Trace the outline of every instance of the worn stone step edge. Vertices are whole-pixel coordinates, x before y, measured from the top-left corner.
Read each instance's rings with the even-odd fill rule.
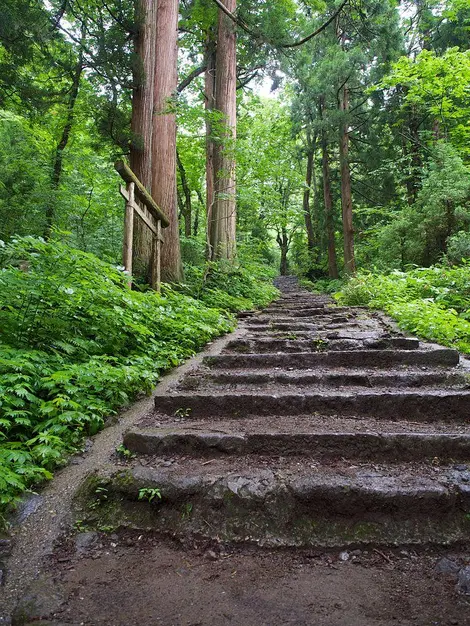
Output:
[[[182,467],[152,468],[139,466],[117,472],[111,480],[108,491],[115,491],[137,501],[142,490],[159,489],[162,504],[181,504],[199,501],[217,509],[224,508],[227,514],[253,510],[265,509],[275,518],[285,519],[287,513],[291,519],[305,515],[315,518],[332,519],[346,516],[378,521],[388,517],[407,519],[423,517],[428,520],[469,513],[470,507],[470,485],[462,482],[444,485],[438,481],[419,475],[383,476],[363,471],[362,475],[346,476],[335,473],[324,474],[307,468],[294,474],[254,467],[238,470],[224,463],[224,467],[212,469],[208,465],[196,471],[191,464],[185,472]]]
[[[277,321],[299,321],[310,318],[317,319],[343,319],[347,320],[356,319],[360,312],[355,312],[350,310],[326,309],[306,309],[299,311],[287,311],[283,309],[273,312],[262,312],[257,316],[253,316],[245,321],[246,325],[255,324],[261,321],[266,322],[273,321],[274,324]]]
[[[348,432],[286,433],[235,433],[205,432],[197,433],[183,430],[155,429],[134,429],[124,434],[123,443],[133,453],[148,455],[165,455],[184,454],[209,456],[226,455],[242,455],[303,456],[315,459],[322,459],[327,457],[370,460],[405,461],[418,461],[437,458],[461,461],[470,459],[470,435],[455,433],[436,433]]]
[[[317,367],[370,367],[391,368],[399,364],[406,365],[437,365],[456,366],[459,362],[459,353],[455,350],[447,348],[435,348],[437,349],[399,350],[361,350],[313,352],[290,354],[274,354],[270,353],[260,354],[222,354],[203,358],[204,365],[220,369],[239,368],[248,368],[287,367],[292,366],[298,369]]]
[[[257,322],[246,327],[247,332],[255,336],[266,333],[268,336],[274,332],[288,334],[293,333],[298,334],[302,333],[306,335],[314,333],[323,334],[332,334],[339,331],[346,332],[349,330],[352,332],[357,332],[357,323],[353,320],[347,320],[355,323],[346,325],[342,324],[329,324],[314,322],[293,321],[287,322]],[[390,328],[381,324],[377,331],[390,333]]]
[[[457,420],[464,422],[469,420],[470,391],[457,390],[453,391],[434,390],[423,393],[412,391],[383,392],[358,389],[348,389],[348,391],[329,391],[301,393],[284,392],[276,394],[257,392],[220,393],[214,392],[193,392],[189,393],[179,392],[155,397],[155,406],[157,411],[169,415],[186,415],[196,417],[211,415],[221,417],[259,415],[298,415],[312,413],[335,415],[361,414],[365,416],[380,417],[387,419],[409,419],[415,421],[434,421],[439,420],[447,422]]]
[[[303,339],[261,338],[244,338],[228,341],[223,353],[236,352],[250,353],[285,352],[301,352],[335,350],[345,350],[349,348],[376,350],[391,350],[395,349],[408,350],[415,350],[419,348],[419,339],[401,337],[383,338],[336,338],[332,339],[320,338]]]
[[[353,371],[349,372],[312,372],[303,370],[286,372],[282,371],[233,371],[214,370],[207,372],[203,372],[199,375],[193,373],[182,380],[179,389],[193,389],[208,383],[212,385],[227,385],[240,387],[258,385],[297,385],[303,387],[307,385],[312,385],[330,387],[355,386],[374,387],[381,386],[386,387],[390,386],[411,388],[418,387],[451,387],[466,388],[470,386],[470,376],[463,373],[451,373],[447,371],[406,371],[384,372],[380,371],[370,372]]]

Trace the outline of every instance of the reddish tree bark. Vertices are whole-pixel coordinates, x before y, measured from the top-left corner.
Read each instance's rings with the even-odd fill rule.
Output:
[[[355,266],[354,249],[353,213],[352,204],[351,181],[349,161],[349,134],[347,118],[347,113],[349,109],[349,93],[347,85],[344,85],[340,102],[340,108],[343,115],[340,127],[340,133],[339,150],[340,156],[341,178],[342,217],[343,225],[344,253],[344,269],[347,274],[354,274],[356,270]]]
[[[211,257],[210,233],[211,231],[212,214],[214,203],[215,175],[214,168],[214,145],[212,137],[212,125],[210,115],[215,107],[215,82],[216,60],[216,44],[209,32],[206,42],[206,51],[205,92],[206,130],[206,202],[207,228],[208,237],[207,240],[207,257]]]
[[[180,246],[177,204],[176,175],[176,119],[175,108],[172,100],[177,88],[177,35],[179,0],[157,0],[155,60],[154,102],[152,153],[152,195],[156,202],[167,215],[171,225],[163,231],[164,237],[161,260],[162,280],[168,282],[179,282],[183,277]]]
[[[131,168],[146,188],[150,191],[152,184],[152,138],[153,116],[155,60],[156,4],[153,0],[136,0],[135,17],[138,28],[135,40],[135,54],[136,60],[133,73],[134,88],[132,100],[132,106],[130,164]],[[154,248],[152,233],[136,213],[134,219],[133,244],[133,265],[135,274],[143,277],[147,282],[151,281]]]
[[[234,259],[236,252],[236,189],[234,145],[236,138],[236,34],[235,25],[227,15],[219,10],[218,31],[216,59],[216,81],[215,108],[220,114],[220,139],[214,145],[215,195],[211,218],[209,225],[209,238],[211,249],[211,258],[216,259]],[[233,14],[236,9],[236,0],[227,0],[225,6]]]

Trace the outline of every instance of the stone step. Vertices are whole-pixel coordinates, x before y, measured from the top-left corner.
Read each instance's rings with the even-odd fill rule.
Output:
[[[204,357],[203,362],[206,366],[219,369],[262,369],[280,367],[285,368],[306,369],[319,367],[328,368],[344,367],[355,368],[394,368],[398,366],[456,366],[459,361],[459,353],[455,350],[447,348],[425,348],[414,350],[361,350],[314,352],[302,352],[291,354],[223,354]]]
[[[356,340],[361,339],[404,338],[404,335],[397,333],[391,334],[388,329],[378,327],[367,329],[359,329],[360,327],[350,325],[345,328],[336,329],[324,328],[323,326],[313,325],[309,328],[308,325],[300,325],[302,327],[294,330],[278,329],[270,325],[265,327],[253,326],[248,328],[244,338],[252,340],[269,339],[273,338],[294,340],[307,339],[351,339]],[[304,326],[308,328],[301,328]]]
[[[350,370],[309,371],[301,370],[287,371],[279,370],[239,370],[199,372],[188,374],[177,388],[184,390],[193,389],[208,385],[226,386],[230,388],[244,388],[248,390],[252,387],[268,387],[273,390],[278,386],[315,387],[332,387],[337,388],[353,386],[357,387],[412,388],[432,387],[465,388],[470,387],[470,380],[468,375],[448,371],[400,370],[387,372],[370,370]]]
[[[268,323],[272,321],[273,323],[280,322],[289,322],[302,321],[304,318],[322,321],[327,319],[332,320],[346,320],[357,319],[359,314],[347,309],[342,309],[336,308],[326,309],[318,308],[299,310],[301,311],[294,310],[290,311],[283,308],[278,311],[270,313],[263,312],[246,320],[245,324],[254,324],[260,321]]]
[[[364,326],[358,324],[354,319],[345,323],[338,324],[326,323],[321,323],[297,321],[283,322],[275,322],[271,321],[262,323],[251,323],[245,329],[250,333],[264,333],[269,334],[275,332],[283,332],[291,334],[304,333],[323,333],[328,334],[334,332],[339,332],[343,333],[352,332],[390,332],[389,329],[385,328],[377,323],[366,326],[367,331],[363,330]]]
[[[284,307],[275,308],[271,307],[271,308],[263,311],[262,316],[267,314],[273,318],[277,318],[278,314],[284,315],[288,315],[294,318],[301,317],[310,317],[321,316],[319,317],[334,315],[334,316],[341,315],[353,316],[364,315],[366,309],[353,308],[349,307],[308,307],[304,308],[292,307],[292,309],[287,309]]]
[[[89,498],[96,498],[97,485],[106,489],[107,497],[96,513],[102,524],[152,528],[177,536],[196,534],[224,541],[256,543],[269,546],[309,546],[316,547],[413,544],[445,544],[469,539],[470,488],[465,476],[449,467],[434,468],[426,465],[405,465],[362,468],[345,463],[319,467],[305,465],[305,459],[286,459],[272,470],[270,457],[249,463],[245,457],[225,459],[214,459],[209,463],[193,459],[177,462],[169,467],[144,467],[139,464],[116,473],[101,482],[95,477],[89,483]]]
[[[405,350],[416,350],[419,346],[419,341],[414,338],[399,337],[355,339],[340,338],[336,339],[319,338],[305,339],[280,339],[264,338],[246,339],[247,338],[233,340],[229,342],[224,350],[224,354],[229,352],[252,353],[295,353],[318,352],[327,350],[332,351],[341,351],[352,349],[392,350],[396,349]]]
[[[269,306],[262,310],[265,313],[281,311],[298,311],[307,309],[311,310],[314,309],[321,310],[325,311],[334,308],[338,308],[330,306],[328,309],[324,303],[316,303],[309,300],[303,301],[288,302],[284,301],[277,301],[273,303]]]
[[[126,448],[135,454],[163,456],[188,455],[209,458],[231,455],[257,455],[279,457],[300,456],[317,461],[332,459],[343,459],[373,462],[397,462],[433,460],[446,461],[467,461],[470,457],[470,434],[456,431],[448,426],[440,424],[438,432],[410,430],[406,423],[376,423],[374,432],[366,421],[362,426],[363,430],[347,430],[349,424],[341,425],[342,431],[335,430],[338,420],[330,420],[324,416],[324,424],[312,424],[306,416],[303,426],[294,432],[285,418],[279,417],[270,420],[269,429],[250,424],[249,420],[238,421],[231,426],[224,423],[173,427],[132,429],[124,435],[123,441]]]
[[[296,415],[314,413],[329,415],[352,415],[357,414],[395,420],[408,419],[415,421],[440,421],[451,422],[456,420],[469,423],[470,391],[458,390],[387,391],[381,390],[365,390],[361,388],[349,388],[348,390],[291,392],[283,391],[273,394],[258,391],[250,392],[240,391],[233,393],[210,390],[206,392],[182,392],[178,391],[174,394],[156,395],[155,406],[158,412],[169,415],[188,415],[192,417],[204,417],[209,415],[215,417],[241,417],[253,415]]]

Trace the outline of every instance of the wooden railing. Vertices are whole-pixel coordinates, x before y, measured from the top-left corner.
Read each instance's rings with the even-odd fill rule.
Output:
[[[151,287],[160,292],[161,276],[161,246],[163,242],[162,229],[169,226],[169,221],[166,215],[155,202],[147,190],[131,169],[123,160],[115,162],[115,169],[126,183],[126,186],[120,185],[120,192],[126,201],[125,212],[123,248],[123,264],[126,271],[129,275],[129,287],[132,286],[133,235],[135,213],[145,223],[152,233],[152,257],[150,277]]]

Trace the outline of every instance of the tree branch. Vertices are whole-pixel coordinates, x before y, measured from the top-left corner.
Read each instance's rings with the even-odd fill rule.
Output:
[[[333,13],[331,17],[312,33],[300,40],[291,43],[283,44],[270,41],[260,32],[255,32],[241,19],[228,10],[226,6],[219,0],[212,0],[224,14],[228,16],[232,21],[250,35],[258,39],[262,38],[265,42],[280,48],[292,48],[300,46],[306,43],[325,30],[338,16],[349,1],[350,0],[344,0],[337,10]]]
[[[301,46],[315,37],[325,30],[336,18],[338,16],[349,1],[350,0],[344,0],[337,10],[333,13],[331,17],[312,33],[299,41],[288,44],[281,45],[281,47],[286,48],[291,48]]]
[[[202,65],[197,67],[185,78],[179,83],[176,90],[179,95],[193,80],[206,71],[207,67],[207,63],[203,63]]]

